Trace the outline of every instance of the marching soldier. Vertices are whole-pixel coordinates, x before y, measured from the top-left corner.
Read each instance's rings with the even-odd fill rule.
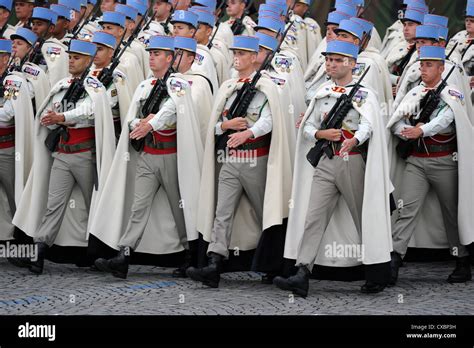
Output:
[[[53,37],[54,29],[58,16],[56,13],[48,9],[40,7],[36,7],[31,18],[32,22],[32,31],[40,38],[41,52],[33,61],[33,62],[41,67],[47,74],[49,78],[51,87],[53,86],[60,80],[68,76],[68,56],[66,52],[67,46],[62,43],[57,39]]]
[[[473,136],[471,124],[462,106],[464,99],[463,94],[449,84],[443,88],[438,100],[429,100],[423,108],[427,109],[426,119],[420,119],[419,105],[421,100],[429,93],[434,93],[441,85],[445,62],[445,51],[443,47],[425,46],[420,48],[420,64],[422,83],[407,93],[395,112],[387,126],[402,141],[411,141],[413,145],[407,155],[406,164],[401,181],[398,217],[393,227],[393,243],[391,284],[395,284],[398,277],[398,270],[402,263],[402,258],[406,253],[409,241],[416,232],[417,238],[423,242],[430,241],[430,235],[437,234],[436,241],[446,235],[451,254],[456,257],[456,269],[448,276],[448,282],[453,283],[465,282],[471,279],[471,273],[469,255],[465,246],[473,242],[471,204],[473,190],[472,175]],[[430,106],[430,102],[439,103]]]
[[[38,39],[37,35],[29,29],[25,28],[19,27],[11,37],[13,44],[13,50],[16,60],[14,69],[23,73],[23,77],[28,83],[29,94],[33,107],[33,115],[35,115],[44,101],[50,89],[50,85],[49,80],[45,72],[37,65],[32,62],[26,61],[33,48],[36,44]]]
[[[15,13],[18,20],[17,25],[16,23],[15,28],[22,27],[29,27],[30,25],[30,21],[35,5],[35,0],[15,0],[14,5],[15,3]]]
[[[87,221],[93,214],[92,203],[100,197],[100,190],[108,172],[115,148],[111,113],[105,89],[98,81],[91,77],[86,77],[96,51],[95,44],[79,40],[71,40],[69,50],[69,70],[72,77],[60,80],[52,89],[36,116],[35,121],[34,153],[35,159],[22,198],[16,212],[13,223],[33,239],[37,247],[36,260],[31,262],[30,271],[37,274],[42,274],[46,252],[56,241],[64,246],[84,246],[87,242]],[[80,88],[71,95],[70,85]],[[70,96],[65,100],[66,92]]]
[[[155,17],[146,30],[139,37],[142,42],[145,40],[141,38],[149,39],[151,35],[152,36],[157,35],[171,35],[173,28],[172,24],[166,21],[171,16],[172,6],[171,2],[164,0],[158,0],[154,3],[153,10],[155,13]],[[129,2],[128,4],[133,7],[135,5]],[[146,11],[146,5],[145,8]]]
[[[320,85],[327,81],[325,77],[325,57],[323,54],[326,49],[327,43],[337,38],[337,36],[334,30],[337,29],[341,21],[350,19],[350,16],[342,12],[333,11],[328,14],[325,24],[326,28],[326,35],[310,58],[307,68],[304,75],[305,86],[307,90],[313,85]],[[307,105],[311,99],[306,98]]]
[[[255,66],[258,49],[258,41],[257,37],[235,36],[233,48],[235,60],[234,65],[239,73],[239,78],[228,80],[219,90],[209,126],[205,149],[198,216],[198,230],[209,245],[207,249],[209,264],[202,268],[189,268],[186,273],[192,279],[214,288],[219,287],[220,275],[224,270],[224,260],[229,259],[229,249],[237,248],[241,250],[255,249],[266,230],[275,225],[281,225],[287,213],[287,202],[291,172],[290,154],[286,149],[287,139],[284,117],[275,84],[267,77],[261,77],[256,86],[257,90],[248,107],[242,114],[228,115],[229,109],[237,96],[238,91],[256,75]],[[219,165],[217,174],[215,170],[216,160]]]
[[[104,81],[100,73],[105,69],[110,67],[116,46],[116,41],[114,36],[105,32],[97,31],[91,41],[97,45],[97,51],[94,57],[94,64],[91,70],[91,76],[108,85],[103,85],[106,88],[112,113],[115,133],[117,140],[119,139],[121,132],[122,125],[125,120],[130,104],[131,98],[133,92],[125,74],[118,70],[116,67],[111,73],[110,81]]]
[[[15,27],[14,27],[8,23],[12,9],[12,1],[14,0],[1,0],[0,3],[0,33],[1,38],[10,39],[10,35],[15,32]]]
[[[60,41],[65,45],[67,45],[70,39],[67,36],[70,23],[71,15],[71,11],[67,6],[61,5],[51,4],[50,9],[56,13],[58,17],[54,30],[53,35],[54,38]]]
[[[407,8],[408,7],[415,9],[417,9],[422,12],[427,13],[429,12],[428,6],[425,4],[425,0],[404,0],[399,13],[398,18],[392,25],[387,28],[380,52],[383,57],[387,60],[387,56],[395,45],[397,45],[401,42],[404,42],[405,38],[403,32],[404,26],[401,20],[402,19]]]
[[[123,55],[122,55],[119,67],[117,68],[125,73],[133,90],[144,80],[143,69],[137,69],[137,67],[141,67],[140,62],[133,52],[129,46]],[[122,13],[116,12],[104,12],[102,17],[99,22],[103,29],[102,30],[112,35],[116,38],[117,45],[117,49],[121,49],[123,45],[122,38],[124,34],[126,18]]]
[[[33,137],[33,122],[34,116],[27,83],[22,74],[17,72],[9,73],[11,68],[8,64],[12,53],[12,41],[0,39],[0,75],[6,77],[1,81],[0,116],[0,194],[2,198],[0,205],[0,226],[1,224],[0,240],[11,240],[14,236],[14,227],[12,223],[12,219],[20,200],[26,183],[25,179],[30,171],[33,155],[32,141]]]
[[[345,240],[361,240],[365,251],[358,256],[365,266],[366,282],[360,290],[365,293],[375,293],[383,291],[388,282],[390,274],[389,266],[391,245],[389,198],[390,186],[387,147],[383,123],[379,110],[379,103],[375,94],[370,89],[360,88],[349,102],[352,106],[346,115],[328,114],[338,99],[344,94],[349,94],[356,83],[352,75],[352,70],[356,64],[359,47],[348,42],[333,40],[328,43],[326,53],[328,75],[333,79],[322,85],[315,95],[302,121],[298,138],[292,198],[293,205],[290,211],[285,248],[285,258],[296,259],[297,274],[288,278],[278,277],[274,278],[274,284],[284,290],[290,290],[299,296],[306,297],[308,293],[309,279],[313,265],[324,247],[321,241],[336,241],[343,236]],[[324,152],[315,170],[306,159],[306,154],[316,141],[328,141],[334,157],[331,158]],[[342,129],[325,128],[322,123],[333,117],[343,117]],[[306,185],[312,179],[311,191]]]
[[[255,22],[248,16],[246,12],[246,8],[248,4],[248,0],[227,0],[226,12],[229,18],[225,23],[230,27],[232,32],[236,35],[253,35],[254,33]]]
[[[412,58],[413,62],[408,64],[400,79],[394,104],[394,108],[398,108],[398,105],[408,92],[421,82],[420,63],[417,59],[419,55],[418,52],[421,47],[426,46],[439,46],[440,35],[438,26],[428,25],[421,25],[416,27],[416,51],[413,53]],[[464,95],[469,95],[470,91],[466,75],[462,66],[458,66],[453,62],[448,59],[444,61],[447,68],[444,72],[445,76],[453,65],[457,67],[449,77],[449,83],[458,87]],[[470,118],[474,117],[472,114],[472,104],[468,97],[464,106]]]
[[[131,257],[134,252],[144,252],[161,255],[185,252],[185,262],[181,267],[173,272],[174,276],[183,277],[191,259],[188,242],[197,239],[196,221],[202,152],[202,144],[199,132],[199,121],[195,112],[190,93],[191,85],[179,74],[172,74],[167,80],[157,81],[164,78],[170,68],[170,64],[174,61],[176,65],[186,63],[188,70],[193,61],[193,55],[185,56],[184,51],[196,52],[196,40],[180,37],[152,36],[147,49],[150,53],[150,67],[154,76],[141,84],[136,91],[125,123],[131,128],[124,127],[112,168],[114,173],[106,183],[107,194],[99,205],[97,217],[92,226],[91,233],[107,244],[119,250],[118,255],[110,259],[99,258],[94,262],[97,268],[120,278],[126,278]],[[116,216],[115,210],[109,207],[112,199],[117,207],[124,207],[122,216],[111,223],[112,216]],[[164,82],[167,94],[159,95],[154,86]],[[133,142],[144,138],[143,148],[129,147],[129,141]],[[124,156],[130,152],[130,160],[124,161]],[[148,106],[156,101],[157,110]],[[178,54],[174,60],[174,53],[177,49]]]
[[[212,93],[215,94],[219,87],[216,68],[212,57],[207,46],[202,45],[198,45],[196,53],[195,61],[193,65],[193,71],[201,73],[209,79],[212,85]],[[174,36],[195,37],[198,26],[198,15],[190,11],[182,11],[180,10],[173,13],[171,22],[173,25],[173,32]]]

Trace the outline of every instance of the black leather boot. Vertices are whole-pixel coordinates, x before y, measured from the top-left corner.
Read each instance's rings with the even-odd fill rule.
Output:
[[[366,283],[361,287],[361,291],[362,293],[371,294],[381,292],[385,289],[385,285],[384,284],[380,284],[370,281],[366,281]]]
[[[114,276],[122,279],[126,279],[128,271],[132,249],[128,247],[120,247],[118,255],[113,258],[109,259],[99,258],[94,263],[97,268],[101,271],[110,273]]]
[[[180,267],[176,269],[172,272],[172,276],[178,278],[187,278],[186,271],[190,266],[191,268],[191,259],[192,261],[191,253],[189,249],[186,249],[185,252],[185,257],[184,262]]]
[[[209,261],[208,266],[201,268],[189,267],[186,272],[187,276],[196,281],[200,281],[205,285],[214,288],[218,288],[219,283],[220,279],[220,274],[222,273],[223,263],[223,256],[211,252],[209,255]]]
[[[403,265],[402,258],[400,254],[392,250],[391,255],[391,263],[390,261],[391,274],[389,284],[389,286],[394,286],[396,283],[398,279],[399,268]]]
[[[31,258],[25,257],[8,257],[7,260],[9,263],[17,267],[24,268],[29,268],[31,265]],[[17,247],[20,247],[21,245],[25,245],[22,243],[18,243],[14,242]]]
[[[266,274],[262,276],[261,283],[264,284],[273,284],[273,281],[274,279],[277,275],[274,273],[273,273],[269,272],[271,273],[266,273]]]
[[[310,273],[309,269],[305,266],[299,266],[296,274],[288,278],[283,278],[285,277],[278,276],[273,279],[273,283],[279,288],[283,290],[290,290],[295,294],[304,298],[306,298],[308,293]]]
[[[37,250],[36,260],[32,260],[29,268],[32,273],[38,274],[42,274],[44,265],[44,261],[46,253],[49,247],[46,243],[40,242],[39,243],[35,243]]]
[[[471,280],[472,279],[470,263],[470,258],[471,257],[467,256],[465,257],[461,257],[456,259],[456,267],[454,271],[450,274],[447,280],[450,283],[463,283]]]

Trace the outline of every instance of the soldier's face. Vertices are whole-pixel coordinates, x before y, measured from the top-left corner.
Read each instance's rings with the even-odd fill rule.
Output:
[[[149,61],[150,69],[153,72],[158,72],[168,68],[172,60],[173,56],[173,55],[162,50],[153,50],[149,52],[149,57],[150,57]]]
[[[35,20],[32,21],[32,31],[39,37],[41,37],[47,33],[48,29],[49,23],[45,21],[35,19]]]
[[[418,25],[417,23],[410,21],[405,21],[403,24],[403,32],[405,39],[405,40],[410,41],[416,38],[416,28]]]
[[[123,28],[117,25],[112,24],[108,23],[104,23],[103,26],[103,31],[112,35],[117,39],[121,38],[121,37],[123,34]]]
[[[228,16],[235,17],[239,16],[244,10],[246,6],[245,2],[241,0],[227,0],[227,6],[226,11]]]
[[[343,41],[355,44],[355,45],[359,45],[360,44],[360,40],[354,36],[346,32],[342,31],[337,34],[337,39]]]
[[[261,46],[259,47],[259,51],[257,55],[256,62],[259,66],[264,62],[267,56],[271,51],[270,50],[265,48]]]
[[[24,20],[30,17],[31,17],[33,11],[34,5],[33,3],[20,2],[16,1],[15,4],[15,9],[16,15],[20,20]]]
[[[70,22],[63,18],[59,18],[55,26],[54,33],[56,35],[58,35],[65,31],[68,27]]]
[[[336,39],[337,37],[336,33],[333,31],[339,27],[337,26],[332,24],[328,24],[326,28],[326,35],[327,41],[331,41]]]
[[[297,3],[294,8],[294,12],[301,17],[305,16],[304,15],[308,10],[308,5],[301,3]]]
[[[153,6],[153,11],[156,12],[156,16],[160,17],[159,16],[164,14],[168,12],[168,10],[171,6],[168,2],[158,0]]]
[[[93,59],[89,56],[75,53],[69,53],[69,73],[73,76],[78,76],[82,74],[85,70],[89,64],[91,59]]]
[[[102,13],[106,11],[114,11],[115,9],[115,0],[103,0],[101,3],[100,8]]]
[[[30,46],[26,41],[19,39],[14,39],[13,42],[12,46],[12,50],[15,56],[21,59],[23,59],[27,53],[30,47]]]
[[[173,24],[173,36],[177,36],[190,37],[194,34],[195,29],[191,26],[185,23],[179,23],[179,22]]]
[[[110,64],[114,51],[112,48],[101,45],[97,45],[97,52],[95,57],[94,58],[94,65],[102,67],[107,66]]]
[[[347,74],[352,73],[352,70],[355,66],[355,60],[341,55],[335,54],[331,54],[326,56],[326,61],[325,66],[327,75],[333,79],[337,80],[345,77]]]
[[[10,56],[7,54],[3,53],[1,54],[0,55],[0,70],[3,72],[7,67]]]
[[[238,71],[244,71],[250,69],[255,63],[257,59],[257,54],[253,52],[246,51],[240,50],[234,50],[234,68]]]
[[[191,0],[173,0],[173,2],[172,3],[176,10],[188,10],[189,6],[190,6]]]
[[[472,33],[474,33],[474,19],[473,17],[469,17],[465,19],[465,21],[466,31],[471,34]]]
[[[425,39],[417,39],[415,40],[416,44],[416,47],[419,55],[420,48],[426,46],[439,46],[439,43],[433,40]]]
[[[420,67],[421,77],[422,81],[427,84],[430,85],[437,81],[441,79],[442,73],[443,73],[445,69],[444,64],[443,62],[435,61],[421,61],[420,63]]]
[[[199,44],[202,44],[207,43],[212,32],[212,28],[210,26],[202,24],[199,24],[198,29],[196,33],[195,38]]]

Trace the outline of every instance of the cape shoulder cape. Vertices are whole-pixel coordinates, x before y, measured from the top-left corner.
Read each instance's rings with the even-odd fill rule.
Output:
[[[312,56],[315,51],[322,40],[321,29],[319,25],[313,18],[309,17],[305,17],[304,20],[306,32],[306,41],[307,57],[308,61]]]
[[[462,100],[466,97],[454,87],[448,85],[441,94],[442,99],[450,106],[454,113],[458,147],[457,155],[459,183],[458,224],[461,243],[467,245],[474,241],[474,232],[472,228],[474,221],[474,214],[472,214],[472,208],[474,201],[474,187],[472,173],[474,173],[474,164],[472,160],[474,153],[474,143],[472,126],[462,104]],[[409,246],[425,248],[447,248],[448,246],[441,210],[438,199],[433,189],[430,189],[417,222],[417,228]],[[410,108],[417,106],[426,93],[423,86],[417,86],[406,95],[388,123],[387,128],[391,128],[397,121],[404,117],[404,110],[414,110]],[[392,164],[392,175],[395,185],[401,182],[406,162],[398,157]],[[398,137],[392,135],[394,147],[398,142]],[[398,191],[394,193],[397,199]]]
[[[361,244],[365,247],[363,264],[376,264],[390,261],[390,252],[392,248],[390,215],[389,208],[389,194],[392,189],[389,177],[389,166],[386,141],[386,131],[383,126],[379,112],[379,104],[373,92],[368,89],[362,88],[363,93],[367,93],[367,101],[360,106],[353,104],[355,110],[364,115],[370,121],[373,131],[369,143],[364,184],[364,197],[362,211],[362,237],[359,237],[346,203],[342,196],[340,197],[330,222],[323,237],[316,261],[317,264],[329,266],[346,267],[358,264],[357,260],[349,258],[329,258],[324,255],[324,246],[332,244],[335,240],[338,244]],[[303,136],[304,124],[312,112],[317,99],[323,98],[331,93],[332,80],[322,85],[308,108],[300,127],[297,139],[293,187],[285,246],[284,258],[296,259],[299,245],[304,231],[304,227],[311,191],[307,185],[311,185],[313,176],[315,170],[306,159],[306,155],[315,142],[309,141]]]
[[[38,110],[41,106],[46,98],[51,87],[50,82],[46,73],[38,66],[29,62],[24,64],[22,71],[25,77],[32,85],[34,90],[35,98],[35,110]]]
[[[98,190],[94,189],[92,198],[90,211],[87,212],[82,194],[77,184],[74,188],[70,200],[75,205],[68,205],[60,231],[54,244],[65,246],[86,246],[88,219],[94,216],[95,201],[100,198],[105,180],[109,170],[115,149],[115,138],[110,107],[104,87],[96,80],[89,77],[85,83],[86,91],[94,103],[95,117],[95,131],[96,161],[99,185]],[[30,236],[34,237],[44,215],[47,204],[50,174],[53,161],[51,154],[44,144],[44,140],[49,133],[48,129],[40,125],[40,119],[53,96],[65,85],[68,85],[67,79],[63,79],[54,86],[42,106],[36,114],[34,128],[34,161],[25,188],[23,195],[12,222]]]
[[[126,228],[130,215],[134,197],[137,153],[129,144],[129,122],[135,118],[141,105],[141,101],[147,98],[151,89],[151,79],[141,83],[137,89],[132,100],[112,164],[111,171],[104,186],[104,193],[98,203],[96,217],[91,224],[90,233],[111,247],[117,249],[117,245]],[[170,96],[176,104],[177,113],[177,140],[178,176],[187,232],[189,240],[197,239],[196,220],[198,192],[203,151],[199,132],[198,119],[194,110],[190,90],[190,85],[181,74],[173,74],[168,81],[168,90]],[[177,252],[183,250],[165,191],[161,187],[156,194],[152,204],[152,212],[142,239],[137,249],[138,252],[157,254],[165,254]],[[178,95],[177,90],[185,91]]]
[[[192,66],[193,71],[201,73],[205,76],[211,81],[213,89],[213,94],[215,94],[219,87],[216,68],[212,56],[208,47],[198,43],[196,52],[195,59]]]
[[[33,161],[33,123],[34,117],[32,104],[29,95],[27,83],[22,74],[16,72],[6,77],[4,81],[5,90],[12,94],[14,93],[18,96],[10,99],[15,113],[14,119],[15,123],[15,179],[14,186],[15,198],[15,205],[19,205],[24,189]],[[0,185],[0,226],[2,226],[0,233],[0,240],[6,240],[13,239],[13,231],[14,227],[12,223],[13,212],[11,212],[4,188]]]
[[[43,56],[46,61],[48,69],[47,75],[48,75],[51,87],[53,86],[58,82],[63,79],[69,76],[68,59],[67,46],[66,46],[58,40],[54,38],[49,38],[51,39],[46,40],[41,49]]]
[[[273,121],[272,140],[268,157],[266,187],[263,214],[263,227],[257,225],[253,210],[245,194],[242,196],[234,218],[233,229],[231,240],[231,248],[237,247],[241,250],[250,250],[256,248],[260,236],[262,231],[274,225],[280,225],[283,219],[288,216],[288,201],[291,189],[291,171],[290,154],[288,148],[287,132],[281,110],[278,93],[274,84],[270,79],[262,76],[257,85],[258,89],[265,94],[268,99]],[[216,166],[215,139],[214,133],[215,125],[219,118],[227,100],[235,90],[241,87],[241,83],[237,83],[236,79],[225,81],[219,90],[211,116],[204,154],[202,177],[199,199],[200,203],[198,215],[198,230],[206,241],[210,241],[210,236],[215,214],[216,203],[215,199],[217,179],[215,170]]]
[[[311,81],[313,77],[317,72],[320,68],[320,66],[324,64],[325,60],[325,58],[322,54],[322,52],[325,52],[327,47],[327,42],[325,37],[320,43],[317,48],[313,54],[310,58],[305,72],[304,75],[304,80],[307,81]]]

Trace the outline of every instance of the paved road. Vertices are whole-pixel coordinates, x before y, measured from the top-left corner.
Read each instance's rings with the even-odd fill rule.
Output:
[[[311,280],[308,299],[295,298],[273,286],[260,284],[260,275],[252,272],[231,273],[223,275],[220,289],[208,289],[188,279],[176,279],[171,277],[171,269],[147,266],[132,266],[127,281],[71,265],[63,265],[46,262],[44,275],[35,276],[25,269],[19,269],[11,265],[4,259],[0,259],[0,314],[44,314],[48,315],[93,314],[101,315],[128,314],[178,315],[183,314],[227,314],[236,315],[249,314],[281,315],[298,314],[342,314],[361,315],[386,314],[409,315],[474,315],[474,282],[453,285],[446,283],[445,279],[454,266],[454,262],[412,263],[401,269],[401,277],[397,286],[375,295],[365,295],[358,292],[363,281],[345,282]]]

